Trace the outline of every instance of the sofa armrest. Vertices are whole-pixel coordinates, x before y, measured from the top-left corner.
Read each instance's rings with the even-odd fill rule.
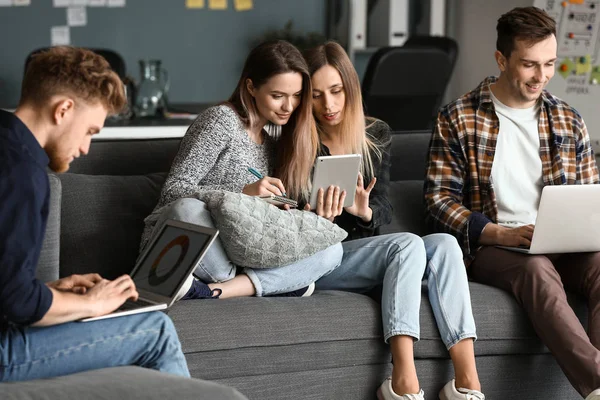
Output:
[[[60,179],[53,173],[48,174],[50,186],[49,214],[42,247],[36,269],[36,277],[43,282],[53,281],[59,279],[60,243],[61,203],[62,195],[62,187]]]
[[[148,400],[181,399],[207,399],[241,400],[247,399],[234,389],[216,383],[166,374],[153,370],[136,367],[116,367],[84,372],[56,378],[19,382],[0,383],[0,391],[3,400],[100,400],[131,399],[138,398]]]

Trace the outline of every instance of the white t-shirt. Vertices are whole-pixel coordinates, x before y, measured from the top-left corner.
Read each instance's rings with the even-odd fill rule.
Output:
[[[542,162],[540,156],[540,143],[538,127],[540,108],[539,102],[532,107],[525,109],[517,109],[509,107],[500,102],[492,93],[492,97],[499,123],[499,130],[494,159],[491,172],[491,180],[496,198],[498,210],[498,224],[505,226],[520,226],[535,223],[543,185],[542,174]]]

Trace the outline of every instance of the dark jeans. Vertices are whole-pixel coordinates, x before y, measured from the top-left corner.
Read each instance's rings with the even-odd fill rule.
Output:
[[[475,281],[500,288],[512,293],[527,313],[537,334],[552,353],[574,388],[584,397],[600,386],[600,252],[594,253],[561,254],[545,255],[528,255],[491,247],[484,247],[475,254],[475,259],[469,268],[469,273]],[[583,296],[587,299],[589,309],[588,334],[585,330],[567,301],[565,289]]]

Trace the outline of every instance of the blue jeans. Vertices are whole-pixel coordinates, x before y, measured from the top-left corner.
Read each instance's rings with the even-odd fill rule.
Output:
[[[274,268],[262,269],[243,268],[242,273],[247,275],[253,284],[256,292],[256,296],[263,296],[290,292],[307,286],[333,270],[340,264],[343,252],[341,242],[293,264]],[[191,198],[182,198],[161,209],[150,237],[156,234],[167,219],[172,219],[214,228],[214,224],[209,211],[201,200]],[[218,236],[196,268],[193,274],[205,283],[222,282],[230,280],[237,274],[237,266],[230,261]],[[189,287],[189,281],[184,287]]]
[[[91,370],[118,366],[135,365],[186,377],[190,376],[177,334],[171,319],[161,312],[151,312],[84,323],[74,322],[47,327],[23,327],[11,326],[5,331],[0,332],[0,381],[18,381],[56,377]]]
[[[393,336],[400,335],[410,336],[418,340],[420,335],[419,312],[421,301],[421,282],[426,278],[429,297],[442,340],[448,349],[465,338],[477,338],[472,312],[466,271],[462,258],[462,252],[455,238],[446,234],[433,234],[422,238],[410,233],[397,233],[344,242],[343,246],[344,253],[341,266],[316,282],[316,288],[322,290],[345,290],[362,293],[367,292],[382,285],[382,318],[384,329],[384,338],[386,342]]]

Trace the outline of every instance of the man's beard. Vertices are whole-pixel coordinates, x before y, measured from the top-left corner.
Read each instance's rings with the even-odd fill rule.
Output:
[[[66,172],[69,168],[69,163],[64,161],[57,150],[54,146],[46,147],[46,152],[50,160],[49,165],[50,169],[57,173],[62,173]]]

